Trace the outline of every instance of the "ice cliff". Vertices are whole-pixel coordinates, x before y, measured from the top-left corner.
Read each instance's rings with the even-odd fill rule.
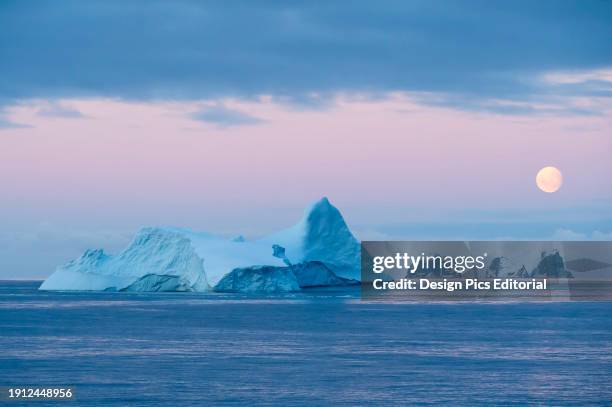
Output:
[[[238,268],[233,270],[222,278],[215,288],[217,291],[226,292],[265,292],[270,293],[299,291],[301,287],[298,283],[297,279],[290,267],[258,266],[244,268]]]
[[[296,291],[305,287],[353,284],[359,280],[360,266],[360,245],[350,231],[339,211],[325,197],[307,209],[301,221],[291,228],[258,240],[249,241],[242,237],[230,239],[184,229],[172,228],[143,228],[127,248],[115,256],[106,255],[102,250],[88,250],[79,258],[59,267],[41,286],[42,290],[172,291],[202,291],[277,292]]]

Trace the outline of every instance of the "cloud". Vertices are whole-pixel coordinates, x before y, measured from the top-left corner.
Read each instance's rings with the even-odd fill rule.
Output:
[[[567,241],[576,240],[586,240],[605,241],[612,240],[612,232],[602,232],[597,230],[590,232],[577,232],[573,230],[569,229],[559,229],[555,231],[552,237],[553,240]]]
[[[1,110],[0,111],[0,130],[7,129],[29,128],[31,126],[13,121],[9,119],[5,113]]]
[[[546,229],[537,225],[532,229],[522,226],[523,231],[500,222],[496,223],[476,225],[455,224],[449,223],[444,224],[431,222],[433,223],[415,223],[407,226],[391,227],[384,225],[372,226],[365,228],[354,228],[353,232],[361,240],[486,240],[509,241],[612,241],[612,232],[603,232],[598,230],[583,232],[565,228],[559,228],[550,233]]]
[[[85,117],[79,110],[72,108],[56,103],[50,103],[49,105],[39,108],[37,112],[38,116],[48,117],[69,118],[81,118]]]
[[[27,128],[28,126],[23,124],[17,123],[4,119],[0,117],[0,130],[3,129]]]
[[[612,218],[608,204],[575,206],[569,208],[557,208],[549,207],[545,209],[527,208],[499,208],[489,209],[481,207],[462,209],[457,208],[443,213],[421,209],[415,212],[418,216],[400,221],[396,220],[391,223],[365,224],[353,226],[353,229],[367,236],[385,236],[395,240],[562,240],[612,240]]]
[[[608,83],[608,84],[612,85],[612,69],[599,69],[595,70],[560,72],[549,72],[543,76],[543,80],[555,84],[576,84],[590,82]]]
[[[546,72],[589,71],[612,66],[612,24],[612,3],[603,1],[540,1],[537,5],[528,0],[502,3],[473,0],[458,2],[438,2],[387,0],[381,2],[355,1],[348,8],[345,3],[300,1],[290,3],[237,1],[230,6],[225,2],[176,1],[126,2],[117,0],[80,2],[71,0],[41,2],[25,1],[3,2],[0,17],[0,37],[11,41],[0,47],[0,92],[8,100],[92,96],[115,97],[127,99],[211,99],[225,97],[251,97],[264,94],[292,100],[312,102],[305,95],[316,93],[326,96],[339,92],[383,93],[392,91],[429,92],[460,96],[475,109],[487,109],[479,101],[492,99],[533,100],[567,89],[560,85],[575,85],[575,81],[540,80]],[[517,107],[497,109],[502,113],[519,113]],[[588,75],[577,79],[592,80]],[[588,91],[579,87],[574,92]]]
[[[553,240],[567,241],[578,240],[588,240],[588,234],[584,233],[577,232],[569,229],[559,229],[555,231],[552,237]]]
[[[551,95],[551,89],[535,98],[516,99],[482,98],[472,95],[445,94],[435,93],[421,93],[413,96],[421,104],[438,107],[445,107],[465,111],[478,111],[504,115],[531,116],[560,116],[564,117],[575,116],[598,116],[605,115],[610,108],[610,104],[590,99],[588,104],[584,104],[584,99],[577,99],[582,95],[597,96],[584,86],[581,91],[571,91],[558,89],[558,93]]]
[[[228,108],[222,105],[216,105],[203,108],[191,115],[193,119],[210,123],[216,124],[221,127],[226,127],[257,124],[263,122],[263,120],[239,111]]]
[[[612,232],[606,232],[594,231],[592,234],[592,239],[595,240],[612,241]]]

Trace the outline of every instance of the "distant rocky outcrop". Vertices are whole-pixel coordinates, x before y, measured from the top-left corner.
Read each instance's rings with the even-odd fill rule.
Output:
[[[531,277],[540,278],[573,278],[572,273],[566,270],[563,258],[556,250],[554,253],[550,254],[543,252],[539,263],[535,269],[531,272]]]

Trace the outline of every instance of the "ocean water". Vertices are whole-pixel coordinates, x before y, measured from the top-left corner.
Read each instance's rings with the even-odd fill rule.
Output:
[[[71,386],[76,389],[76,401],[52,402],[35,401],[31,405],[126,406],[277,405],[282,406],[447,404],[452,405],[612,405],[612,302],[506,303],[367,303],[360,301],[358,289],[318,290],[287,296],[254,297],[242,295],[174,293],[66,293],[37,292],[37,282],[0,282],[0,386]],[[25,405],[20,401],[6,405]]]

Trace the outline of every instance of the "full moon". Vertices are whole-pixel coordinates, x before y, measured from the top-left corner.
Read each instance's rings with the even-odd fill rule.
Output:
[[[537,174],[536,179],[536,183],[539,189],[545,192],[549,193],[553,193],[557,191],[561,186],[563,182],[563,177],[561,172],[556,167],[548,166],[541,169]]]

